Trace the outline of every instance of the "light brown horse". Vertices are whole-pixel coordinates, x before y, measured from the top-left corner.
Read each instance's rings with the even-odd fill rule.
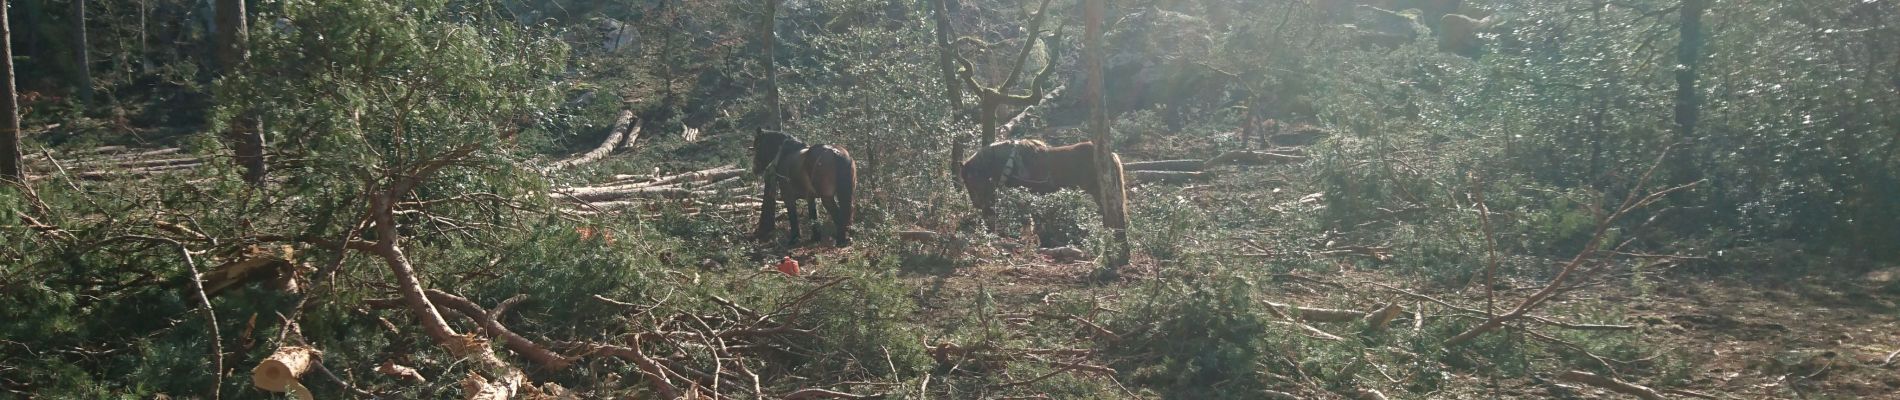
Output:
[[[1063,189],[1080,189],[1096,200],[1099,211],[1102,199],[1101,187],[1094,158],[1095,144],[1087,141],[1065,146],[1050,146],[1038,140],[1019,139],[996,142],[979,151],[962,164],[959,175],[974,206],[982,212],[985,222],[995,229],[997,190],[1006,187],[1020,187],[1037,194],[1048,194]],[[1116,176],[1124,174],[1119,156],[1111,153]],[[1126,188],[1113,188],[1124,192]]]
[[[817,217],[816,204],[821,201],[834,222],[837,246],[850,245],[849,232],[854,214],[853,194],[857,179],[854,161],[845,149],[831,145],[819,145],[811,146],[787,134],[759,130],[753,138],[753,172],[761,176],[764,183],[763,201],[757,235],[769,238],[775,226],[775,200],[783,200],[791,232],[789,244],[798,244],[799,222],[797,200],[806,200],[807,214],[813,218]],[[812,223],[812,236],[814,240],[822,240],[823,234],[818,223]]]

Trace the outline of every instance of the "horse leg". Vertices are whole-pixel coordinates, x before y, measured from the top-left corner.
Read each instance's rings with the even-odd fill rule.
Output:
[[[849,246],[850,242],[848,236],[848,214],[842,209],[840,204],[836,197],[829,196],[822,199],[827,212],[832,219],[835,232],[837,238],[836,242],[839,247]]]
[[[817,209],[818,201],[814,199],[806,199],[806,213],[812,221],[811,226],[811,238],[815,241],[822,241],[824,237],[823,231],[821,230],[822,226],[818,217],[818,213]],[[835,210],[832,215],[836,216]]]
[[[767,179],[762,197],[762,203],[760,207],[760,216],[755,234],[757,238],[764,239],[770,238],[773,235],[776,222],[776,218],[775,213],[778,201],[777,185],[771,179]]]
[[[797,206],[797,198],[794,196],[787,196],[784,200],[784,205],[786,208],[786,217],[788,221],[790,234],[787,243],[794,246],[799,243],[799,218]]]

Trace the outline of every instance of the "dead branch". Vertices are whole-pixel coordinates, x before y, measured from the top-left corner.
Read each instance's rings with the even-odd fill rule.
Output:
[[[1036,107],[1045,105],[1052,99],[1057,98],[1067,85],[1063,85],[1050,90],[1043,94],[1037,102],[1037,103],[1029,105],[1020,110],[999,127],[999,132],[1010,132],[1030,115]],[[1055,63],[1055,60],[1050,60],[1051,65]]]
[[[1677,389],[1657,389],[1659,392],[1664,393],[1682,396],[1713,400],[1719,400],[1720,398],[1707,394],[1693,391]]]
[[[1444,347],[1453,347],[1501,327],[1507,322],[1522,317],[1559,292],[1571,276],[1577,273],[1584,263],[1594,257],[1613,223],[1629,213],[1654,203],[1675,192],[1688,189],[1700,183],[1700,181],[1683,185],[1666,188],[1639,197],[1641,190],[1633,190],[1613,213],[1599,219],[1594,233],[1583,249],[1574,256],[1545,287],[1524,300],[1509,313],[1492,317],[1483,323],[1443,342]],[[1648,180],[1669,150],[1665,149],[1648,171],[1637,182],[1636,187],[1640,188],[1647,185]]]
[[[636,141],[640,131],[640,125],[634,122],[634,113],[632,109],[626,109],[620,113],[608,136],[600,145],[593,149],[569,159],[558,161],[550,165],[550,169],[563,169],[600,160],[607,155],[620,148],[624,142],[629,148]]]
[[[493,311],[485,310],[468,299],[435,289],[428,289],[426,292],[430,301],[455,310],[477,323],[488,336],[502,339],[504,346],[544,368],[556,371],[564,369],[572,363],[573,359],[553,352],[514,332],[499,323],[499,312],[504,311],[510,303],[505,301]],[[516,299],[525,298],[516,295]],[[519,300],[509,299],[516,302]]]
[[[1180,160],[1145,161],[1139,162],[1127,162],[1123,164],[1125,171],[1164,171],[1191,172],[1202,171],[1208,163],[1204,160],[1198,159],[1184,159]]]
[[[645,355],[639,348],[641,335],[633,335],[631,346],[594,345],[593,351],[612,355],[633,362],[638,370],[660,398],[665,399],[675,399],[680,397],[680,389],[671,383],[670,376],[678,374],[669,372],[655,360]]]
[[[1389,262],[1393,260],[1392,248],[1384,246],[1366,246],[1349,245],[1345,246],[1336,246],[1315,252],[1314,254],[1320,256],[1340,256],[1349,255],[1367,257],[1381,263]]]
[[[1594,324],[1582,324],[1559,321],[1536,315],[1526,315],[1522,318],[1544,325],[1566,329],[1592,331],[1620,331],[1637,329],[1632,325]],[[1369,284],[1412,298],[1429,302],[1457,311],[1481,317],[1488,317],[1493,315],[1477,309],[1456,305],[1435,297],[1375,282]]]
[[[1615,379],[1586,372],[1572,370],[1558,375],[1556,379],[1590,385],[1620,393],[1631,395],[1647,400],[1662,400],[1666,398],[1651,388]]]
[[[871,395],[862,395],[812,388],[799,390],[785,396],[784,400],[832,399],[866,399],[876,397]]]
[[[223,359],[222,337],[218,326],[215,312],[204,289],[203,281],[199,277],[199,270],[190,250],[183,243],[172,241],[179,251],[186,262],[192,275],[192,284],[198,296],[212,339],[214,375],[213,398],[220,398],[224,366]]]

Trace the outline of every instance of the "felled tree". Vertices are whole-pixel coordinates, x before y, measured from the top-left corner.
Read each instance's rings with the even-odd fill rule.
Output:
[[[556,79],[567,51],[564,43],[506,22],[486,22],[491,12],[442,1],[325,0],[284,2],[280,23],[253,30],[253,54],[245,74],[224,79],[218,88],[220,121],[245,112],[254,112],[273,136],[283,138],[273,145],[293,163],[286,167],[288,208],[309,213],[290,218],[310,226],[268,227],[305,233],[300,240],[370,254],[388,267],[395,291],[430,339],[458,358],[465,356],[487,365],[479,392],[513,392],[526,382],[519,370],[506,366],[473,337],[457,333],[436,308],[417,263],[406,249],[404,220],[412,214],[430,215],[437,211],[403,204],[468,202],[466,194],[487,193],[500,198],[520,198],[539,184],[511,150],[519,134],[556,105]],[[539,363],[546,352],[513,350]]]

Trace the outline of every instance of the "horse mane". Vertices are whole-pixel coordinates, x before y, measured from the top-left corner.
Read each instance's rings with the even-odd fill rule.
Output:
[[[779,131],[761,131],[760,134],[767,137],[775,139],[781,143],[780,147],[785,148],[784,144],[796,144],[800,147],[805,147],[809,144],[790,134]]]
[[[1045,150],[1052,147],[1045,142],[1037,139],[1012,139],[998,142],[997,144],[1020,147],[1029,150],[1034,150],[1038,151]]]

